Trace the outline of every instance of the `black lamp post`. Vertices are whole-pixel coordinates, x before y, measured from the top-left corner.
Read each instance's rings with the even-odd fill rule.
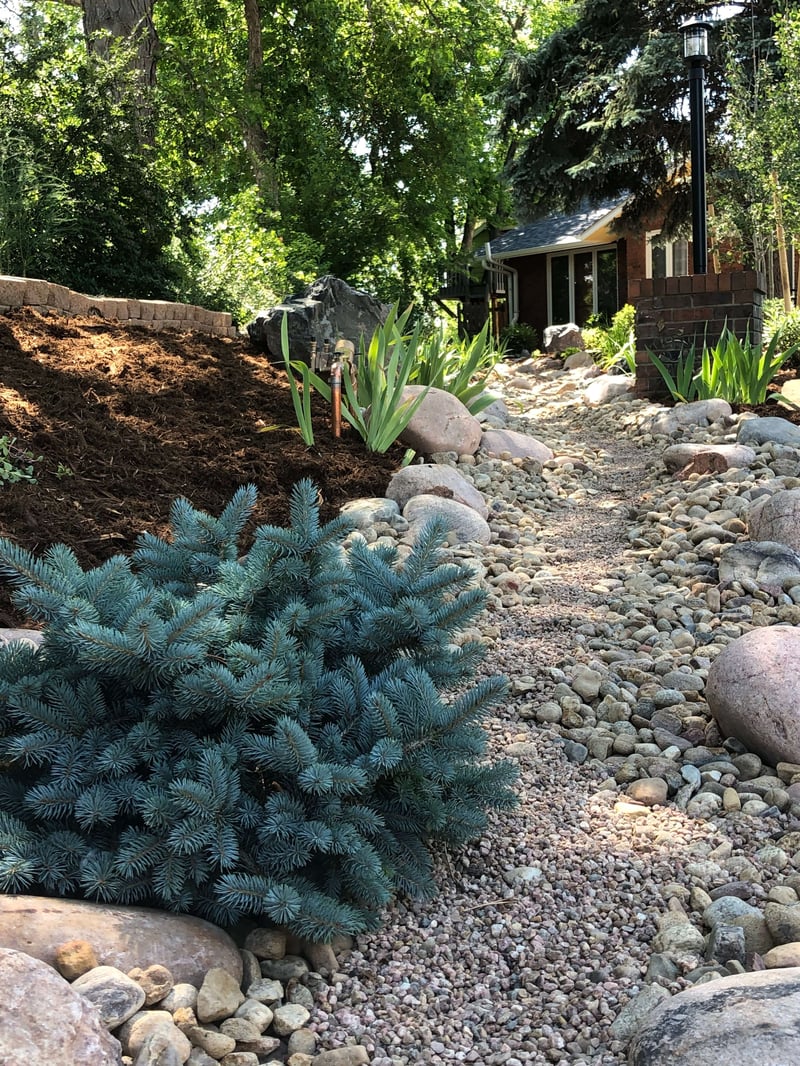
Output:
[[[705,96],[705,70],[708,64],[708,36],[709,22],[697,18],[684,24],[684,55],[689,66],[691,159],[693,268],[694,274],[707,274],[706,171]]]

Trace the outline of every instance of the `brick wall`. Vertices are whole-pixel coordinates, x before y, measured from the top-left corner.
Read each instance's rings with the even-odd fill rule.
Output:
[[[694,345],[698,362],[705,343],[715,344],[726,324],[741,339],[748,333],[753,344],[761,343],[763,320],[762,306],[765,293],[765,279],[754,270],[740,270],[718,274],[694,275],[661,279],[646,279],[629,282],[629,299],[636,307],[636,396],[660,400],[669,395],[658,371],[649,359],[647,351],[652,351],[665,361],[673,364],[679,355]]]
[[[229,313],[210,311],[194,305],[153,300],[137,300],[84,295],[59,285],[40,280],[0,275],[0,314],[26,305],[41,311],[55,311],[78,316],[96,315],[122,324],[140,326],[154,330],[169,328],[227,337],[239,336]]]

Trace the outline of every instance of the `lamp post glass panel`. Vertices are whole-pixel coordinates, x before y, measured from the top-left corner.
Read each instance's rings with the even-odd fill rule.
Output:
[[[684,55],[689,66],[692,211],[693,269],[694,274],[707,274],[706,170],[705,99],[705,69],[708,64],[708,36],[709,22],[700,19],[687,22],[682,26],[684,33]]]

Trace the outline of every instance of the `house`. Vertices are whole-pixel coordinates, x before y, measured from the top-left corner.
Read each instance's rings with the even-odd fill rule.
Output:
[[[584,326],[593,314],[609,317],[629,300],[629,281],[689,274],[691,247],[687,239],[659,242],[660,231],[656,225],[637,232],[623,228],[620,223],[627,196],[585,205],[572,214],[552,214],[497,236],[476,253],[487,273],[487,299],[496,337],[506,325],[518,321],[533,326],[541,336],[548,325],[570,321]]]

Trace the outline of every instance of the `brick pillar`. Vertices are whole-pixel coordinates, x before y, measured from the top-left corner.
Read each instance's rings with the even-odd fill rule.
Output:
[[[635,395],[640,398],[659,399],[669,398],[669,394],[659,373],[648,357],[648,350],[653,352],[672,368],[681,354],[689,351],[694,343],[697,366],[705,344],[714,345],[726,325],[741,339],[748,333],[753,344],[761,344],[763,321],[763,302],[766,291],[765,278],[753,269],[733,272],[668,278],[635,280],[628,283],[629,299],[636,307],[635,331],[636,337],[636,378]]]

